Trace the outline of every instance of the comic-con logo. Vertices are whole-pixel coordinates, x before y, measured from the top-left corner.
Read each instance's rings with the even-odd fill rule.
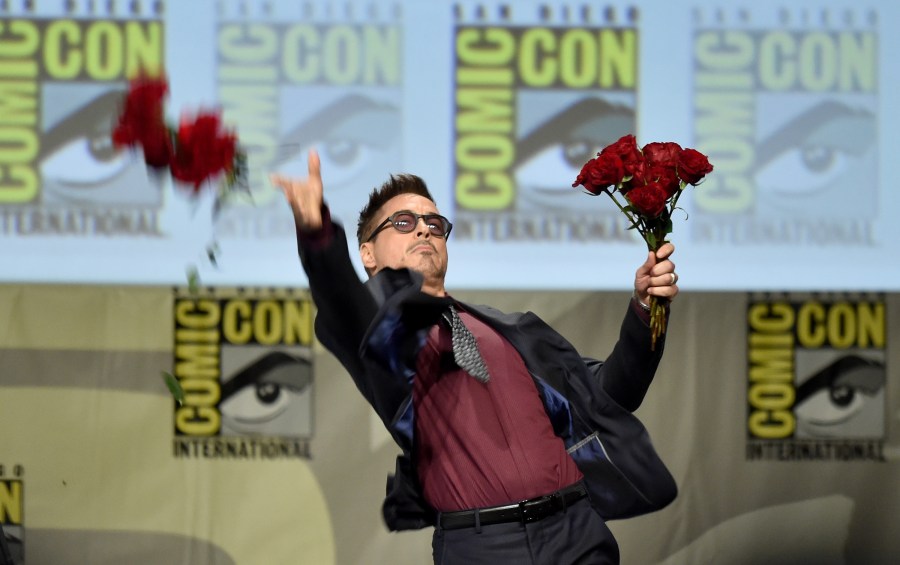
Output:
[[[333,216],[347,224],[356,223],[359,199],[346,196],[351,190],[378,185],[401,165],[402,35],[401,12],[398,3],[384,2],[360,5],[358,10],[320,10],[311,3],[283,4],[249,18],[240,8],[222,10],[216,29],[217,39],[218,91],[226,120],[238,128],[252,164],[250,186],[254,204],[224,211],[219,223],[219,234],[226,238],[281,238],[294,236],[293,218],[282,207],[280,193],[271,189],[266,176],[274,171],[293,176],[307,175],[307,151],[316,147],[326,173]]]
[[[227,297],[213,292],[202,295],[177,296],[174,307],[175,336],[173,373],[184,392],[184,399],[174,410],[175,454],[178,458],[197,456],[251,458],[308,457],[308,441],[312,434],[312,401],[313,367],[312,361],[313,321],[311,300],[306,296],[248,292]]]
[[[849,458],[881,459],[881,446],[885,436],[886,334],[885,305],[883,299],[841,299],[810,298],[801,300],[789,298],[751,300],[747,311],[748,333],[748,404],[747,431],[750,442],[747,453],[750,458],[816,459]]]
[[[0,91],[0,200],[4,215],[3,232],[10,235],[159,235],[157,212],[162,198],[159,191],[148,190],[145,167],[111,145],[110,133],[125,82],[143,69],[152,70],[163,67],[164,31],[160,14],[132,19],[76,19],[64,13],[54,20],[13,16],[0,22],[0,71],[4,86]]]
[[[764,244],[818,246],[840,245],[873,246],[873,220],[877,218],[879,186],[877,172],[878,68],[877,14],[869,10],[817,11],[815,15],[785,7],[778,15],[745,9],[729,23],[727,14],[696,11],[698,25],[693,38],[694,76],[694,122],[697,144],[716,164],[716,175],[693,195],[697,213],[692,215],[691,227],[694,241],[715,244]],[[852,186],[853,207],[846,206],[848,187]],[[858,183],[861,173],[867,181]]]
[[[575,26],[557,20],[560,16],[547,8],[528,15],[529,7],[508,6],[495,23],[458,9],[453,52],[455,57],[454,182],[456,237],[463,240],[520,241],[585,241],[614,239],[632,235],[616,214],[585,213],[583,196],[558,179],[575,178],[582,165],[606,145],[635,130],[638,47],[637,12],[633,9],[611,9]],[[517,24],[521,12],[543,23],[528,26]]]

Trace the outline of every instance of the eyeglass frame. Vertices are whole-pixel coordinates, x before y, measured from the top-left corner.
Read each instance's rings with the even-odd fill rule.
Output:
[[[418,225],[420,219],[424,221],[431,236],[447,239],[451,233],[453,225],[445,216],[436,213],[422,214],[417,214],[409,210],[400,210],[393,213],[380,224],[374,230],[365,243],[371,242],[375,237],[389,225],[401,233],[412,233]],[[395,222],[395,217],[401,214],[405,214],[412,215],[415,219],[408,231],[404,231],[397,226]],[[441,224],[447,227],[443,235],[435,234],[428,226],[428,219],[433,219],[435,218],[439,219]]]

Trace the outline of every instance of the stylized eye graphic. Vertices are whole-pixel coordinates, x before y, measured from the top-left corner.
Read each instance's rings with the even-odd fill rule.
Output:
[[[516,150],[515,177],[521,204],[557,209],[573,207],[581,209],[584,203],[583,197],[565,180],[575,178],[583,165],[605,147],[627,134],[634,133],[635,119],[633,108],[612,104],[602,99],[590,98],[569,106],[540,124],[519,140]]]
[[[144,168],[139,159],[134,159],[126,152],[117,150],[113,147],[110,137],[111,130],[121,98],[121,91],[108,91],[72,111],[44,134],[41,143],[41,168],[44,190],[54,196],[71,202],[94,201],[107,198],[117,191],[121,194],[124,189],[111,182],[131,167]],[[123,200],[115,197],[111,201]]]
[[[246,434],[258,434],[262,433],[295,435],[298,430],[308,426],[310,386],[312,382],[312,366],[309,360],[282,352],[277,351],[268,353],[243,367],[222,385],[220,408],[224,430]]]
[[[874,147],[876,137],[874,116],[869,111],[852,109],[842,103],[827,101],[815,106],[783,125],[779,129],[760,141],[758,146],[756,183],[761,193],[772,197],[769,203],[789,205],[795,205],[791,198],[808,202],[809,195],[820,194],[832,190],[845,190],[845,183],[859,173],[858,161]]]
[[[329,105],[293,128],[282,136],[275,159],[275,166],[282,174],[305,177],[307,173],[305,157],[309,148],[317,148],[323,173],[327,174],[329,191],[338,190],[343,186],[352,184],[393,146],[399,138],[399,109],[391,104],[382,104],[360,95],[348,95]]]
[[[799,427],[811,435],[819,437],[844,436],[853,428],[858,426],[856,420],[866,415],[870,403],[876,402],[883,392],[886,376],[885,366],[882,362],[864,358],[856,355],[846,355],[831,363],[813,375],[798,387],[795,408]]]

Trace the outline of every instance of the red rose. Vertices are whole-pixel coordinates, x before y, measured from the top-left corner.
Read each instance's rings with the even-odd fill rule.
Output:
[[[230,172],[233,168],[236,149],[236,138],[233,132],[222,131],[219,114],[214,112],[205,112],[200,114],[192,121],[184,117],[179,125],[176,154],[171,164],[171,175],[182,182],[193,184],[195,192],[203,182],[223,172]]]
[[[624,168],[621,160],[618,156],[611,154],[598,154],[598,157],[590,160],[583,167],[572,186],[582,185],[587,190],[595,195],[620,182],[624,175]]]
[[[146,164],[155,167],[164,167],[168,165],[172,154],[171,136],[164,122],[163,107],[163,100],[168,91],[168,84],[164,79],[144,77],[139,77],[132,81],[125,99],[123,108],[112,134],[113,143],[119,147],[139,147],[143,148]]]
[[[674,166],[668,166],[657,164],[648,167],[644,175],[647,183],[654,182],[658,184],[666,193],[667,198],[675,195],[680,190],[681,186]]]
[[[657,183],[652,182],[646,185],[635,187],[627,193],[626,197],[638,212],[643,215],[652,218],[659,216],[665,208],[667,199],[665,190]]]
[[[682,181],[688,184],[695,185],[713,170],[713,166],[709,163],[707,156],[691,148],[688,148],[681,151],[678,159],[677,168],[678,175]]]
[[[613,154],[617,156],[621,159],[626,175],[632,175],[636,169],[643,161],[643,157],[636,143],[634,135],[627,135],[622,137],[614,143],[604,148],[600,154],[601,156],[607,153]]]
[[[172,157],[173,151],[171,134],[167,128],[163,127],[150,132],[146,132],[142,138],[140,143],[143,150],[144,158],[146,164],[152,167],[161,168],[169,165]]]
[[[678,158],[682,150],[679,144],[672,142],[653,142],[645,145],[642,151],[644,158],[649,165],[660,165],[675,168]]]
[[[623,184],[622,190],[623,194],[632,188],[645,185],[650,179],[646,177],[648,170],[646,161],[642,160],[635,162],[630,172],[631,178]]]

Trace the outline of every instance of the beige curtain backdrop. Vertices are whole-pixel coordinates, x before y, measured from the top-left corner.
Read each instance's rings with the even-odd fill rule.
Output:
[[[386,475],[392,468],[396,449],[339,364],[315,343],[309,457],[176,457],[172,450],[174,404],[159,374],[173,365],[173,292],[170,288],[0,285],[0,470],[5,490],[0,492],[0,516],[6,529],[22,533],[26,564],[372,564],[418,564],[430,561],[430,531],[395,534],[386,531],[379,515]],[[885,344],[884,423],[883,460],[748,460],[746,456],[748,407],[747,294],[683,292],[674,303],[663,364],[639,414],[681,488],[676,502],[658,513],[610,524],[621,546],[623,564],[894,563],[900,559],[895,519],[900,515],[900,403],[898,396],[900,353],[889,341]],[[464,292],[456,298],[508,310],[533,310],[567,337],[585,355],[603,358],[613,345],[629,295],[616,292]],[[868,297],[886,303],[887,336],[895,335],[900,314],[900,295]],[[16,480],[24,487],[15,498],[8,486]]]

